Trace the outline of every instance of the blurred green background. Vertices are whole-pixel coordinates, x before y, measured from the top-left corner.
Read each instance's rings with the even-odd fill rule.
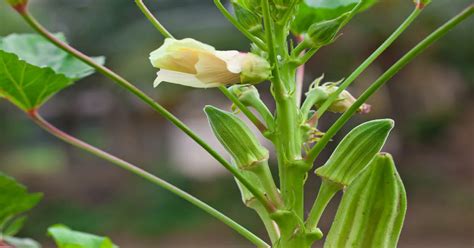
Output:
[[[368,101],[374,109],[370,114],[355,117],[335,140],[359,123],[368,119],[389,117],[395,119],[396,126],[384,150],[393,153],[408,192],[409,208],[399,247],[474,247],[474,217],[474,22],[471,18],[442,39],[402,71],[386,86]],[[34,211],[21,234],[42,241],[46,247],[52,247],[45,234],[48,225],[63,223],[77,230],[106,235],[123,247],[251,247],[246,241],[218,221],[171,194],[92,156],[62,143],[39,129],[9,103],[1,101],[0,109],[0,170],[15,177],[32,191],[45,193],[44,199]],[[239,193],[231,176],[198,146],[142,103],[101,75],[92,75],[57,95],[41,110],[45,117],[61,128],[91,143],[135,163],[185,189],[262,235],[264,231],[255,214],[241,204]],[[151,95],[222,151],[209,129],[202,108],[206,103],[229,109],[230,104],[216,89],[198,90],[164,84],[157,89],[151,88],[156,71],[148,62],[148,53],[162,44],[162,38],[140,13],[131,0],[31,0],[31,11],[51,30],[65,33],[72,44],[89,55],[106,55],[108,65]],[[308,64],[306,72],[306,85],[324,72],[328,81],[336,81],[347,76],[386,38],[411,11],[413,5],[410,0],[382,0],[375,7],[357,16],[344,30],[337,42],[321,50]],[[178,38],[191,37],[223,49],[249,50],[248,41],[222,17],[210,0],[149,0],[149,6],[167,28]],[[435,28],[469,4],[470,0],[434,0],[422,15],[392,47],[357,80],[351,90],[356,96],[405,52]],[[0,34],[32,32],[4,2],[0,0]],[[307,185],[307,204],[309,208],[316,194],[319,179],[310,174]],[[323,218],[323,230],[328,230],[336,205]],[[324,131],[337,115],[328,114],[320,126]],[[263,96],[271,106],[267,82],[259,87],[267,92]],[[317,165],[321,164],[337,142],[332,142]]]

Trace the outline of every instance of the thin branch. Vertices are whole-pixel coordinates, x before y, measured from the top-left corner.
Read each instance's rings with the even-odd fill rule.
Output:
[[[296,60],[297,64],[300,65],[306,64],[314,55],[319,49],[321,47],[318,47],[314,48],[310,48],[309,50]]]
[[[341,115],[337,121],[333,124],[317,144],[313,147],[311,149],[307,155],[306,162],[311,165],[330,140],[355,113],[361,105],[365,103],[370,96],[371,96],[400,70],[410,62],[418,55],[428,48],[430,45],[445,35],[449,31],[463,21],[472,15],[474,11],[473,5],[470,6],[440,27],[419,43],[394,64],[373,83],[356,101],[345,113]]]
[[[340,85],[335,92],[334,91],[316,112],[320,119],[327,110],[331,105],[337,99],[341,92],[347,88],[351,83],[385,51],[408,27],[416,18],[420,14],[422,9],[416,7],[414,10],[406,19],[376,50]]]
[[[260,131],[262,133],[264,133],[267,129],[267,128],[250,110],[234,95],[224,86],[220,86],[219,89],[222,93],[234,103],[247,117]]]
[[[92,154],[124,169],[134,174],[139,176],[152,183],[167,190],[181,198],[187,201],[211,215],[213,216],[236,231],[254,244],[260,247],[271,247],[254,234],[233,220],[204,202],[164,180],[132,164],[106,152],[72,136],[55,127],[55,126],[48,122],[40,116],[36,110],[32,111],[28,112],[29,117],[39,126],[51,134],[67,143]]]
[[[143,1],[144,0],[135,0],[136,5],[137,5],[142,12],[146,17],[164,37],[169,38],[174,38],[172,34],[155,18],[151,12],[146,6]]]

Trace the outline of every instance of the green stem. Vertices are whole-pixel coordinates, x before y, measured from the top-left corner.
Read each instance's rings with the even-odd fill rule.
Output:
[[[270,211],[274,210],[273,206],[267,202],[262,192],[257,189],[247,180],[226,160],[206,142],[195,133],[186,125],[171,113],[139,89],[125,79],[108,68],[97,63],[91,58],[65,43],[57,39],[31,16],[28,11],[21,13],[21,15],[30,26],[40,34],[58,47],[96,69],[97,71],[106,76],[136,96],[172,123],[190,137],[220,163],[240,181],[241,181],[244,186]]]
[[[346,89],[357,77],[381,55],[408,27],[419,15],[423,9],[415,8],[414,10],[400,26],[391,34],[389,38],[382,43],[356,70],[340,85],[336,91],[332,93],[329,97],[321,106],[317,111],[318,118],[322,118],[321,117],[338,97],[342,91]]]
[[[46,131],[67,143],[108,161],[134,174],[139,176],[152,183],[169,191],[187,201],[211,215],[230,227],[259,247],[270,247],[264,241],[228,217],[212,207],[186,192],[158,177],[130,163],[112,155],[97,148],[62,131],[51,124],[41,117],[36,110],[28,112],[29,117],[38,125]]]
[[[262,221],[264,225],[271,242],[274,243],[278,240],[280,236],[280,232],[278,227],[275,221],[271,219],[268,213],[265,209],[259,202],[255,201],[251,203],[249,203],[249,207],[253,209],[257,213],[259,217]]]
[[[251,106],[261,115],[265,122],[268,128],[267,128],[269,132],[272,132],[274,128],[274,118],[272,114],[266,105],[261,101],[253,101],[251,105],[248,106]]]
[[[222,4],[220,0],[214,0],[214,2],[216,6],[224,16],[225,17],[243,34],[251,41],[256,44],[259,48],[263,50],[267,50],[266,45],[259,39],[252,34],[234,18],[227,10]]]
[[[297,64],[297,65],[301,65],[306,64],[319,49],[321,47],[316,47],[318,48],[311,48],[304,54],[296,60]]]
[[[308,230],[312,230],[316,229],[322,214],[330,201],[337,192],[343,188],[341,186],[323,179],[322,183],[319,190],[317,197],[311,209],[306,222],[306,227]]]
[[[337,121],[333,124],[321,139],[310,151],[307,155],[306,160],[308,164],[312,164],[319,154],[331,139],[354,114],[362,104],[364,104],[370,96],[371,96],[400,70],[410,62],[418,55],[428,48],[430,45],[445,35],[449,31],[457,25],[472,15],[474,11],[473,5],[471,5],[440,27],[419,43],[401,58],[376,80],[354,103],[345,113],[341,115]]]
[[[299,42],[297,46],[291,51],[291,57],[296,57],[301,56],[302,53],[305,52],[306,49],[310,48],[309,44],[306,41],[305,43],[304,37],[300,36],[298,38]]]
[[[264,20],[264,25],[266,40],[268,47],[268,57],[271,63],[272,69],[272,74],[273,78],[272,81],[272,85],[275,89],[276,95],[285,95],[284,86],[280,76],[278,55],[276,50],[274,33],[273,32],[274,27],[273,26],[273,22],[271,18],[268,0],[263,0],[261,1]]]
[[[280,209],[282,208],[283,204],[281,197],[276,186],[271,172],[268,165],[268,160],[264,160],[255,165],[254,166],[251,170],[259,179],[261,184],[264,191],[268,196],[268,197],[277,208]]]
[[[263,134],[267,129],[266,126],[251,112],[241,101],[224,86],[220,86],[219,89],[222,93],[234,103],[247,117]]]
[[[287,39],[288,31],[285,26],[276,26],[271,17],[269,4],[269,0],[261,0],[266,40],[268,47],[268,56],[272,69],[272,79],[273,93],[276,103],[276,125],[275,146],[278,156],[280,182],[280,186],[282,197],[285,202],[285,206],[295,213],[298,218],[303,218],[304,206],[303,186],[306,172],[300,169],[297,162],[301,159],[301,139],[300,130],[298,122],[298,111],[295,94],[295,71],[293,65],[287,63],[281,64],[280,61],[286,61],[288,57]],[[295,230],[295,226],[287,228]]]
[[[143,2],[143,0],[135,0],[136,5],[137,5],[142,12],[146,17],[153,25],[164,37],[168,38],[172,38],[174,39],[173,35],[158,21],[153,15]]]
[[[293,10],[297,7],[295,6],[300,2],[297,0],[291,2],[290,6],[288,6],[287,11],[284,15],[279,22],[280,25],[287,25],[295,13],[295,12],[291,10]]]
[[[322,102],[327,95],[323,92],[319,91],[315,91],[313,92],[309,91],[305,100],[300,110],[302,117],[303,115],[303,120],[307,120],[311,109],[317,102]]]

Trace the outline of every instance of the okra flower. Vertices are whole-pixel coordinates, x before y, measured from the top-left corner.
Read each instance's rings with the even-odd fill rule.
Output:
[[[219,51],[211,46],[189,38],[179,40],[167,38],[162,46],[150,54],[150,60],[153,66],[160,69],[154,82],[155,88],[163,81],[176,84],[199,88],[207,88],[240,83],[253,84],[258,83],[270,77],[270,65],[266,60],[256,55],[249,53],[242,53],[234,50],[224,51]]]

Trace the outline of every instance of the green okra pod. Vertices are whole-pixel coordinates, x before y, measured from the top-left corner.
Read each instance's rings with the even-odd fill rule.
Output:
[[[338,248],[342,247],[363,248],[371,247],[384,248],[395,248],[397,244],[406,211],[406,196],[403,184],[397,172],[391,155],[386,153],[377,154],[366,170],[349,186],[344,194],[332,226],[330,230],[324,246],[326,248]]]
[[[343,187],[349,185],[357,176],[362,171],[363,171],[376,154],[381,150],[391,130],[394,126],[393,120],[389,119],[379,119],[366,122],[356,127],[348,133],[336,148],[334,152],[323,166],[316,169],[316,174],[321,177],[334,183],[339,184]]]
[[[224,111],[212,106],[206,106],[204,110],[208,118],[211,127],[216,137],[235,161],[238,168],[245,170],[249,170],[258,165],[260,162],[268,160],[269,154],[268,150],[260,144],[257,138],[247,126],[244,122],[231,113]]]

